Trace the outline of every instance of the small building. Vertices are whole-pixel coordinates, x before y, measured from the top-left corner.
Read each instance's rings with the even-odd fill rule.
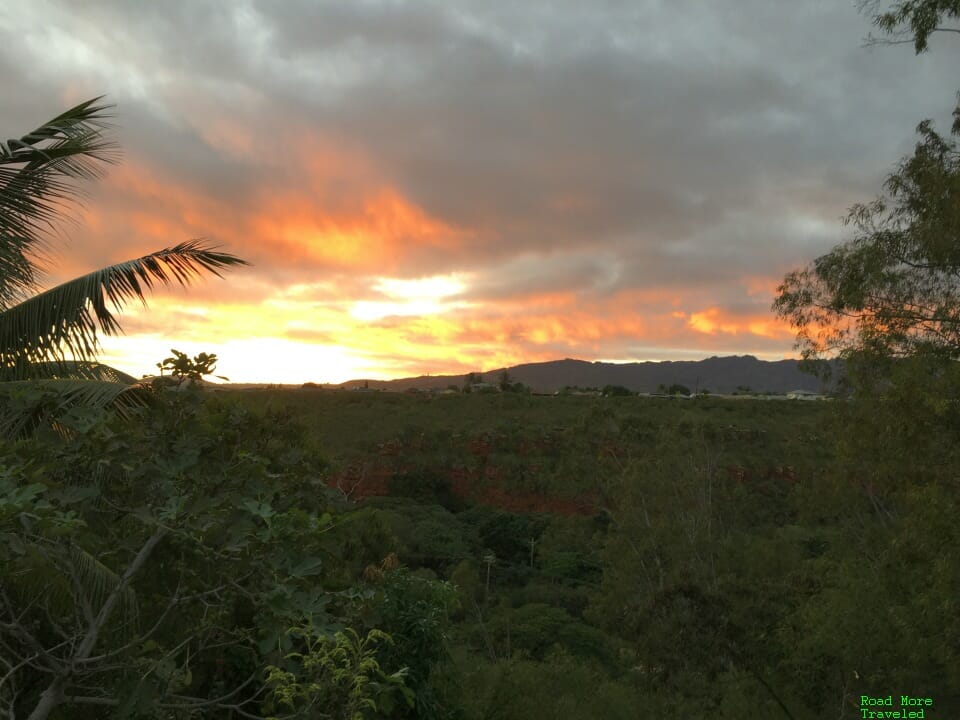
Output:
[[[793,400],[821,400],[825,398],[825,396],[819,393],[803,390],[795,390],[787,393],[786,398]]]
[[[470,383],[470,392],[475,393],[489,393],[500,392],[500,388],[487,382]]]

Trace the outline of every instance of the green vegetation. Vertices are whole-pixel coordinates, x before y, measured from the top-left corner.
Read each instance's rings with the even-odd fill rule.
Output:
[[[250,390],[170,394],[172,403],[197,403],[195,412],[213,412],[208,432],[260,457],[267,474],[223,487],[233,506],[284,518],[296,508],[317,520],[301,520],[274,544],[269,569],[261,565],[265,539],[241,539],[245,553],[204,580],[242,571],[270,578],[258,588],[264,599],[273,587],[314,587],[314,600],[292,589],[282,593],[286,603],[325,600],[311,622],[328,631],[307,634],[302,605],[286,606],[292,635],[276,652],[240,645],[241,657],[277,669],[251,712],[307,711],[345,692],[332,667],[309,676],[298,653],[331,652],[345,643],[383,674],[371,699],[386,717],[521,717],[535,706],[598,717],[635,717],[640,706],[669,719],[736,712],[768,717],[816,718],[898,682],[935,697],[941,710],[957,702],[955,620],[947,614],[958,575],[936,548],[957,538],[950,518],[957,502],[945,490],[911,484],[907,477],[946,477],[950,464],[940,467],[950,428],[927,420],[927,462],[917,462],[890,445],[901,427],[880,432],[880,415],[860,403],[814,404],[710,399],[688,404],[638,397],[526,397],[501,394],[428,397],[403,394]],[[201,679],[206,659],[199,645],[174,655],[173,665]],[[874,482],[872,498],[865,483],[883,472],[904,485],[903,503]],[[862,447],[850,447],[841,428],[873,419]],[[242,441],[222,422],[232,416],[251,424]],[[292,573],[310,551],[319,564],[301,578]],[[205,463],[237,465],[222,454],[194,451]],[[175,695],[202,698],[204,686],[198,682]],[[269,710],[282,687],[294,704]],[[376,628],[391,638],[356,647]],[[152,572],[137,581],[146,594],[157,575]],[[195,427],[176,422],[176,430],[196,437]],[[268,618],[278,610],[267,604],[255,617]],[[185,473],[208,484],[192,465]],[[104,555],[114,538],[103,535]]]
[[[817,719],[893,686],[932,696],[941,712],[960,704],[956,620],[950,612],[960,569],[939,549],[959,540],[953,518],[957,503],[947,486],[960,419],[911,406],[911,392],[881,401],[825,404],[706,399],[691,404],[636,397],[533,397],[499,393],[445,396],[282,390],[212,391],[160,391],[153,405],[128,421],[97,411],[58,418],[71,434],[44,433],[5,447],[0,502],[0,552],[15,581],[2,589],[6,678],[0,696],[27,717],[90,630],[84,607],[103,620],[94,651],[63,687],[62,703],[78,709],[133,708],[143,717],[217,717],[234,705],[257,715],[406,717],[530,717],[535,708],[590,717],[635,717],[640,707],[667,719],[729,714]],[[854,422],[869,429],[853,445],[842,429]],[[37,641],[50,657],[23,665]],[[923,454],[905,455],[905,442]]]
[[[56,717],[57,707],[112,708],[122,715],[156,717],[222,716],[228,709],[252,708],[267,715],[280,705],[311,706],[329,697],[343,697],[346,707],[386,707],[403,700],[419,679],[388,655],[381,661],[371,655],[391,642],[405,654],[415,639],[419,652],[442,636],[442,628],[423,640],[384,610],[423,590],[402,583],[395,566],[385,568],[379,586],[363,580],[364,567],[388,554],[362,521],[318,481],[323,462],[306,450],[302,431],[288,413],[253,413],[225,396],[207,396],[196,386],[182,390],[157,385],[149,407],[125,419],[96,408],[71,408],[54,419],[61,432],[44,432],[0,449],[0,553],[6,576],[0,592],[0,644],[3,648],[1,699],[8,716]],[[377,614],[396,634],[391,638],[369,624]],[[443,597],[429,595],[419,600],[426,608]],[[373,661],[383,677],[372,685]]]

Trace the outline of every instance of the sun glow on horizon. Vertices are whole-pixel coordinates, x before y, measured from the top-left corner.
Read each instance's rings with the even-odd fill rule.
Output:
[[[360,300],[353,303],[350,313],[354,318],[363,321],[373,321],[393,316],[421,316],[438,314],[457,308],[469,307],[469,303],[457,302],[444,302],[444,300],[462,293],[468,287],[459,274],[453,274],[411,279],[401,279],[382,277],[377,279],[373,286],[373,290],[385,296],[388,300]]]
[[[264,337],[199,344],[194,341],[188,343],[178,342],[156,335],[142,335],[135,338],[106,338],[100,361],[137,378],[158,373],[156,364],[170,355],[171,345],[192,356],[202,352],[214,352],[218,358],[215,374],[225,376],[233,383],[258,383],[301,384],[305,382],[339,383],[358,378],[375,376],[387,380],[379,364],[343,346],[311,344],[277,337]]]

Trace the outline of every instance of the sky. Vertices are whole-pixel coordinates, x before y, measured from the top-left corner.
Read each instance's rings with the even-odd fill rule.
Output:
[[[116,105],[111,134],[123,148],[122,159],[94,184],[57,237],[47,285],[194,238],[206,238],[252,265],[149,296],[147,307],[129,304],[120,315],[125,335],[103,339],[103,361],[137,376],[150,374],[171,349],[218,354],[218,371],[236,382],[303,383],[468,372],[563,358],[623,362],[750,354],[769,360],[795,356],[792,332],[770,310],[780,279],[850,236],[842,221],[851,205],[874,198],[886,177],[916,141],[915,126],[928,117],[946,132],[954,103],[960,43],[934,35],[929,53],[916,57],[911,46],[863,47],[871,25],[852,0],[631,0],[622,2],[279,0],[129,2],[125,0],[6,0],[0,7],[0,134],[18,137],[73,105],[100,94]]]

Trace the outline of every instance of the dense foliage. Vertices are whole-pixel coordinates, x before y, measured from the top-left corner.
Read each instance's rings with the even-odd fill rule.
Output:
[[[925,378],[902,366],[914,383],[896,395],[823,403],[781,400],[471,395],[424,397],[375,393],[299,391],[244,391],[236,396],[251,407],[289,408],[307,420],[317,444],[330,448],[328,482],[360,502],[360,511],[404,563],[422,577],[448,580],[456,588],[458,603],[452,610],[449,657],[431,673],[431,690],[465,718],[546,716],[635,717],[640,707],[657,717],[857,717],[860,695],[908,692],[931,697],[944,718],[960,709],[956,620],[951,615],[960,569],[955,556],[937,550],[959,539],[951,523],[957,504],[950,489],[959,420],[953,403],[917,404],[917,391],[948,392],[948,380]]]
[[[0,564],[5,570],[0,592],[0,717],[56,717],[59,706],[78,708],[72,716],[177,717],[222,717],[228,709],[255,715],[317,705],[324,697],[344,697],[345,707],[382,708],[406,700],[410,634],[401,623],[395,637],[375,632],[366,619],[410,590],[392,570],[379,586],[362,582],[363,567],[382,552],[335,502],[320,480],[323,463],[305,450],[301,432],[288,413],[255,414],[236,403],[195,390],[158,389],[149,407],[127,420],[97,408],[71,409],[56,419],[55,428],[0,447]],[[413,688],[436,656],[423,651],[442,641],[442,628],[418,642],[422,660]],[[356,645],[361,657],[357,662],[338,659]],[[348,717],[325,709],[314,717]],[[325,662],[336,664],[336,673],[324,673]]]
[[[48,696],[78,716],[219,717],[231,707],[254,715],[440,717],[529,717],[534,710],[591,717],[635,717],[639,707],[665,718],[741,715],[805,718],[852,714],[859,696],[899,687],[933,697],[942,712],[960,707],[956,621],[950,610],[960,577],[956,561],[938,550],[956,541],[948,440],[960,425],[949,403],[932,420],[903,393],[891,414],[884,403],[803,403],[790,401],[464,395],[435,397],[307,391],[226,392],[159,390],[156,403],[132,420],[70,409],[59,421],[67,436],[51,431],[4,446],[0,553],[9,578],[2,586],[3,706],[24,718]],[[333,487],[359,457],[377,458],[349,502]],[[856,444],[829,440],[851,421],[869,429]],[[390,438],[355,436],[376,417]],[[922,455],[911,460],[901,449],[923,437]],[[332,441],[342,447],[322,460],[316,448]],[[379,490],[372,481],[379,472],[398,479]],[[473,474],[467,488],[451,482],[465,468]],[[518,497],[528,503],[529,512],[506,510]]]

